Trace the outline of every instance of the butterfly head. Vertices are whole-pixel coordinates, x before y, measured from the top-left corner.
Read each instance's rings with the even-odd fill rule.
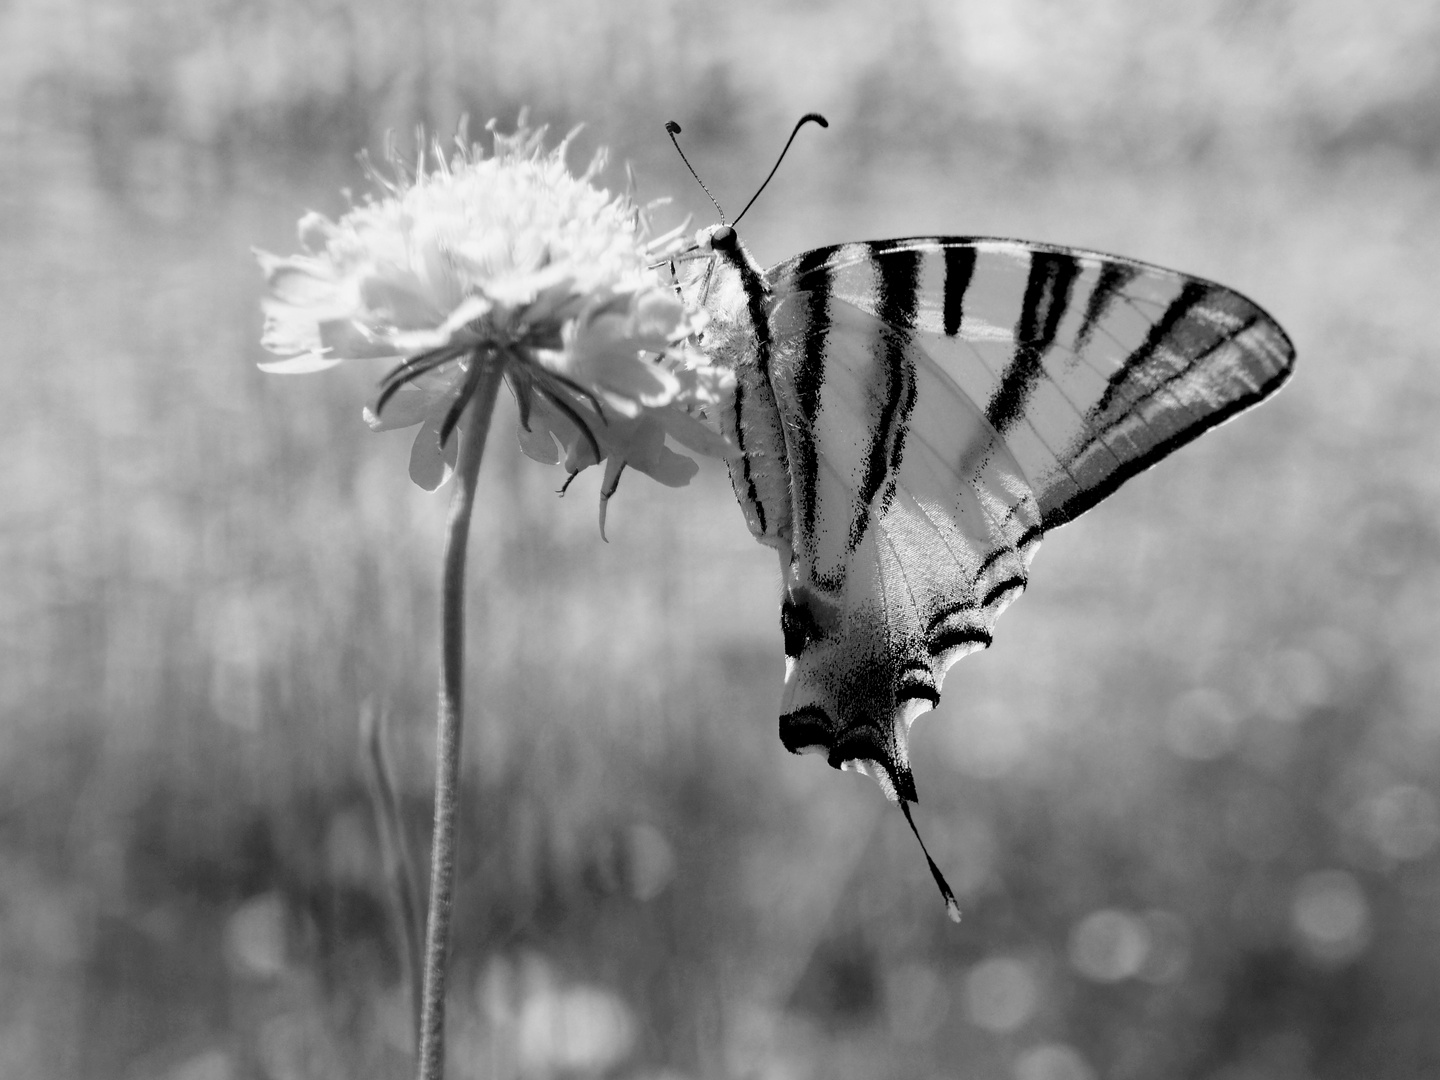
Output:
[[[695,245],[697,250],[704,253],[731,252],[740,248],[738,236],[734,228],[727,224],[719,223],[697,231],[695,235]]]
[[[681,132],[680,125],[673,120],[666,123],[665,128],[682,160],[715,206],[722,218],[721,223],[700,231],[696,235],[696,249],[706,252],[723,252],[739,250],[739,243],[733,226],[724,223],[724,213],[720,205],[690,164],[676,138]],[[774,176],[780,164],[799,130],[808,123],[815,123],[822,127],[828,127],[828,121],[818,113],[806,113],[797,123],[769,174],[734,221],[738,224]]]

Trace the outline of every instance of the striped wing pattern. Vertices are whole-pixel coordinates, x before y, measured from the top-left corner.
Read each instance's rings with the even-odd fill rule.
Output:
[[[782,457],[789,472],[789,521],[778,528],[787,589],[781,612],[788,664],[780,736],[791,751],[821,751],[833,765],[866,771],[902,806],[917,797],[908,761],[908,729],[915,716],[938,703],[943,674],[960,655],[989,644],[998,614],[1024,589],[1027,567],[1045,530],[1070,520],[1168,453],[1277,390],[1289,375],[1294,351],[1280,327],[1252,302],[1224,287],[1149,265],[1078,250],[990,238],[917,238],[817,248],[768,271],[761,366],[775,403],[783,446],[754,447],[768,470]]]
[[[773,309],[771,374],[786,440],[794,510],[793,546],[782,613],[788,668],[780,736],[791,750],[820,750],[836,767],[855,766],[875,777],[890,798],[916,800],[906,752],[908,727],[918,713],[937,704],[943,671],[960,655],[989,644],[996,617],[1024,586],[1026,568],[1041,535],[1039,508],[1018,462],[983,413],[933,362],[916,340],[887,321],[818,292],[795,293]]]
[[[1226,287],[1155,266],[1092,252],[1011,240],[980,238],[912,238],[820,248],[775,267],[767,274],[776,295],[812,288],[823,279],[831,296],[877,315],[889,280],[914,291],[914,318],[904,327],[978,405],[1015,452],[1039,500],[1046,529],[1072,519],[1173,450],[1271,394],[1289,377],[1294,349],[1279,325],[1254,303]]]

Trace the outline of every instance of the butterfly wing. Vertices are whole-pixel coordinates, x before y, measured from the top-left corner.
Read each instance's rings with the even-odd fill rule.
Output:
[[[788,462],[793,517],[782,620],[788,659],[780,737],[792,751],[819,751],[834,765],[867,771],[891,799],[916,799],[908,758],[908,728],[918,714],[937,704],[944,673],[959,655],[988,644],[998,615],[1024,588],[1027,567],[1045,530],[1070,520],[1168,453],[1276,390],[1287,379],[1295,354],[1283,331],[1261,309],[1232,290],[1157,267],[1083,251],[1001,240],[924,238],[820,248],[770,270],[769,370]]]

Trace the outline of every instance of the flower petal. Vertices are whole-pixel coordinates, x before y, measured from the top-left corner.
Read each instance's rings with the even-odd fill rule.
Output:
[[[259,249],[254,249],[254,253],[259,261],[273,300],[303,308],[320,306],[328,310],[342,310],[341,282],[332,265],[323,259],[306,256],[279,257]]]
[[[341,360],[397,358],[403,354],[390,341],[372,336],[356,319],[342,318],[319,323],[317,327],[319,343],[328,354]]]
[[[327,357],[317,353],[306,353],[297,356],[269,361],[260,361],[257,366],[266,373],[289,374],[305,374],[317,372],[336,366],[342,362],[340,359]]]
[[[425,283],[418,275],[406,268],[383,266],[374,269],[359,280],[359,296],[372,318],[378,317],[381,323],[403,330],[435,329],[444,320],[444,312],[439,308]]]

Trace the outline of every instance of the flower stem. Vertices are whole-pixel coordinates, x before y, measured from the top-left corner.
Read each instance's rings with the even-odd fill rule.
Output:
[[[468,534],[480,462],[504,366],[498,356],[476,353],[471,362],[481,366],[460,428],[461,438],[443,555],[441,660],[437,719],[436,774],[429,910],[426,930],[420,1036],[417,1064],[417,1080],[441,1080],[445,1068],[444,1023],[450,924],[453,903],[462,707],[464,639],[464,572]]]

